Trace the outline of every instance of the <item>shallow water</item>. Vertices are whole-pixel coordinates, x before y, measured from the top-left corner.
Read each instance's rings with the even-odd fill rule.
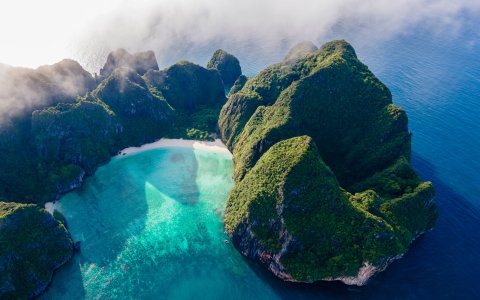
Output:
[[[115,158],[109,163],[99,169],[95,175],[87,180],[81,189],[65,196],[57,204],[57,209],[65,215],[74,240],[81,240],[81,252],[64,268],[57,273],[54,281],[44,298],[50,299],[69,299],[84,298],[93,299],[144,298],[186,299],[194,297],[205,298],[226,298],[235,290],[237,298],[250,298],[256,295],[268,296],[272,294],[266,283],[262,282],[230,244],[224,242],[228,238],[223,229],[222,221],[226,198],[232,186],[232,162],[229,154],[189,148],[163,148]]]

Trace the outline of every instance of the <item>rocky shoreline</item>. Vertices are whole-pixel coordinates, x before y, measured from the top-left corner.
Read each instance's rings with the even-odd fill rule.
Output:
[[[39,283],[37,288],[33,290],[29,298],[34,298],[39,296],[46,291],[50,284],[52,283],[53,277],[55,274],[55,272],[72,259],[72,258],[74,254],[74,250],[72,246],[72,251],[71,255],[65,257],[64,261],[60,262],[55,266],[54,266],[50,275],[49,276],[48,280],[43,282]]]
[[[373,265],[366,261],[359,270],[357,276],[349,276],[331,277],[323,278],[319,280],[305,281],[295,279],[289,274],[280,261],[282,255],[286,253],[288,246],[292,240],[292,236],[287,233],[283,234],[281,239],[285,241],[284,242],[281,249],[278,253],[272,254],[264,250],[260,243],[255,242],[254,234],[247,225],[244,230],[230,235],[230,237],[237,248],[243,255],[249,258],[260,262],[271,272],[280,279],[285,281],[299,283],[312,283],[318,281],[327,281],[325,282],[339,281],[347,285],[362,286],[366,285],[371,278],[386,270],[389,265],[403,257],[404,253],[392,256],[385,259],[384,262],[379,265]],[[421,232],[416,235],[412,242],[422,235],[426,232]]]
[[[10,240],[10,244],[5,247],[0,248],[0,298],[33,298],[42,293],[49,285],[53,277],[54,272],[71,259],[74,248],[71,236],[64,225],[45,210],[35,205],[27,204],[20,204],[0,202],[0,232],[2,239]]]

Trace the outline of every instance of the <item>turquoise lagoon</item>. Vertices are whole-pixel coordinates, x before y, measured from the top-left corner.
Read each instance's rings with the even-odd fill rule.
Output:
[[[233,184],[232,178],[233,170],[232,158],[229,153],[184,147],[180,148],[161,148],[124,156],[118,156],[97,171],[93,177],[88,178],[82,188],[66,195],[55,206],[66,218],[74,240],[81,241],[81,251],[74,256],[73,260],[55,274],[52,285],[43,297],[49,299],[186,299],[193,298],[208,299],[234,298],[248,299],[261,297],[275,298],[273,292],[228,241],[222,223],[226,199]]]

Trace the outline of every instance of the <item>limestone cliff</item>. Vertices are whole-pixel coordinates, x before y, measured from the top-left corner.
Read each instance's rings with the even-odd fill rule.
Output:
[[[430,182],[421,182],[409,163],[410,151],[410,137],[405,111],[393,104],[390,92],[358,59],[352,46],[344,41],[334,41],[324,45],[319,50],[273,65],[246,82],[242,89],[230,95],[220,114],[219,127],[223,139],[233,152],[235,186],[228,200],[225,218],[225,226],[235,245],[243,254],[260,262],[280,278],[291,281],[340,280],[348,284],[365,284],[369,278],[406,252],[411,242],[420,234],[432,228],[437,218],[437,211],[433,201],[434,191]]]
[[[214,53],[207,65],[207,68],[212,69],[216,69],[220,74],[224,84],[228,86],[233,84],[235,81],[242,73],[239,61],[236,57],[229,53],[221,49],[217,49]]]
[[[41,293],[50,282],[54,271],[70,259],[73,253],[73,243],[69,234],[64,225],[43,209],[32,205],[9,203],[0,202],[0,299],[22,299],[31,298]]]
[[[104,78],[112,74],[115,69],[119,68],[124,67],[132,69],[137,73],[141,75],[145,74],[149,70],[159,70],[155,55],[153,51],[140,52],[131,54],[124,49],[118,49],[111,52],[107,57],[106,62],[100,71],[100,76]]]

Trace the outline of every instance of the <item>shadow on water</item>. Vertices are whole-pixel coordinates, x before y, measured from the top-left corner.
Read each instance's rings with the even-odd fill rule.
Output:
[[[198,163],[192,150],[179,148],[173,152],[164,160],[153,163],[153,169],[148,173],[152,174],[146,178],[146,183],[147,182],[163,193],[181,203],[186,204],[196,204],[199,200],[199,191],[195,180],[197,176],[198,167]],[[169,172],[156,172],[156,170],[165,170],[167,163]],[[154,150],[157,151],[165,151],[163,150]],[[168,182],[167,186],[164,182]]]
[[[195,205],[199,197],[199,193],[195,181],[198,165],[191,151],[183,149],[173,152],[168,152],[163,149],[158,149],[123,157],[115,158],[106,165],[99,168],[94,176],[87,179],[80,189],[66,195],[60,201],[60,209],[66,217],[73,239],[82,241],[80,252],[75,254],[74,258],[54,274],[54,279],[51,285],[41,299],[74,299],[91,298],[92,292],[96,294],[102,285],[107,286],[111,277],[127,278],[136,276],[123,270],[124,264],[117,263],[129,239],[142,233],[146,225],[149,211],[149,206],[146,189],[150,187],[159,191],[166,196],[185,205]],[[101,273],[110,268],[119,268],[120,270],[109,271],[109,278],[103,278]],[[179,188],[184,193],[178,194]],[[103,284],[95,281],[104,280]],[[90,289],[90,297],[86,290]],[[169,172],[163,172],[167,167]]]
[[[480,271],[480,241],[478,233],[480,232],[480,213],[468,201],[438,179],[433,165],[427,160],[414,153],[412,161],[419,174],[423,179],[432,181],[436,190],[436,202],[439,210],[440,216],[435,228],[415,241],[405,256],[388,267],[387,270],[372,279],[366,287],[350,287],[338,282],[319,282],[311,284],[300,284],[283,282],[257,265],[249,261],[250,268],[255,271],[260,278],[270,285],[280,298],[287,299],[430,299],[474,298],[480,299],[480,292],[477,287],[478,275]]]

